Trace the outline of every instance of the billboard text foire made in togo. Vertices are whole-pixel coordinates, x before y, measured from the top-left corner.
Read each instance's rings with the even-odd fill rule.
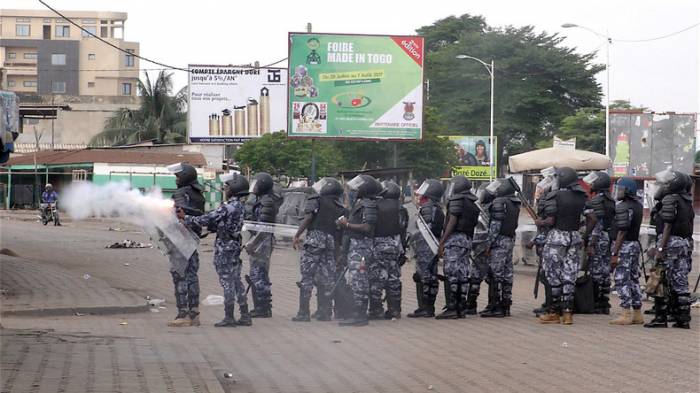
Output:
[[[423,38],[416,36],[381,36],[301,33],[289,33],[289,62],[288,111],[287,128],[289,137],[416,140],[422,138],[423,104]]]

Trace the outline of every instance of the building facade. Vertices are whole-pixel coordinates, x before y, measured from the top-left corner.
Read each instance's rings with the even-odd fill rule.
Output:
[[[16,92],[20,99],[20,105],[30,103],[34,105],[64,105],[55,120],[30,120],[24,124],[24,134],[20,137],[24,143],[88,143],[90,138],[103,130],[104,121],[120,108],[138,109],[137,86],[139,75],[139,60],[136,56],[139,52],[139,43],[124,40],[124,30],[127,14],[119,12],[81,11],[66,11],[61,13],[84,29],[124,51],[118,50],[97,39],[49,10],[13,10],[1,9],[0,17],[0,89]]]

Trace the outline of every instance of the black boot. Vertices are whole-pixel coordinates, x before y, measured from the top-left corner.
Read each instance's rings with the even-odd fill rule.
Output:
[[[504,283],[502,289],[501,300],[502,298],[502,306],[506,317],[510,316],[510,308],[512,304],[512,283]]]
[[[271,297],[262,298],[262,297],[258,299],[256,306],[255,304],[255,309],[251,310],[251,317],[256,318],[272,318],[271,309]]]
[[[493,317],[502,318],[506,316],[502,298],[502,283],[494,283],[494,293],[493,306],[491,310],[482,312],[481,315],[482,318],[491,318]]]
[[[667,317],[665,297],[654,297],[654,304],[653,308],[655,311],[655,316],[653,320],[649,322],[642,325],[647,328],[668,328]]]
[[[248,309],[248,305],[244,305],[239,305],[240,317],[236,323],[239,326],[251,326],[252,324],[252,320],[251,315]]]
[[[329,293],[327,293],[327,288],[324,286],[319,286],[317,290],[317,312],[314,318],[319,321],[330,321],[332,314],[332,309],[330,301]]]
[[[690,299],[689,294],[681,294],[677,296],[677,304],[675,316],[675,323],[671,326],[675,328],[690,329],[689,323],[691,319],[690,312]]]
[[[458,302],[459,296],[457,291],[452,292],[446,284],[447,291],[445,291],[446,301],[446,305],[443,312],[435,317],[435,319],[460,319],[460,313],[458,309]]]
[[[310,313],[310,296],[305,296],[300,290],[299,301],[299,308],[298,312],[296,316],[292,318],[292,321],[297,322],[311,322]]]
[[[424,287],[419,274],[416,271],[413,275],[413,279],[415,283],[416,287],[416,297],[418,308],[412,313],[407,314],[408,317],[414,318],[413,314],[419,313],[422,309],[423,293]]]
[[[432,293],[431,289],[435,289],[428,286],[427,288],[424,283],[417,284],[417,290],[420,289],[420,292],[417,293],[419,308],[414,311],[414,313],[407,314],[407,317],[412,318],[422,318],[427,317],[431,318],[434,317],[435,308],[434,307],[436,296]]]
[[[369,303],[369,307],[368,320],[375,320],[384,319],[384,310],[383,305],[381,299],[377,300],[371,299]]]
[[[392,296],[392,297],[387,300],[387,309],[384,316],[385,319],[401,319],[401,298],[396,298]]]
[[[369,324],[367,316],[367,303],[365,302],[361,304],[355,304],[352,315],[351,317],[339,322],[339,326],[365,326]]]
[[[477,314],[477,301],[479,293],[479,285],[471,285],[467,296],[465,309],[464,310],[464,315],[473,315]]]
[[[495,283],[491,280],[489,280],[488,283],[489,288],[488,291],[488,303],[485,307],[479,314],[485,313],[489,313],[495,306]]]
[[[233,304],[231,305],[225,305],[225,316],[223,320],[219,322],[214,325],[216,327],[234,327],[237,325],[236,321],[234,317],[234,309],[235,305]]]

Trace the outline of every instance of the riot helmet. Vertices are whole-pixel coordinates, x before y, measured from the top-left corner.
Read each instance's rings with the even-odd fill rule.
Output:
[[[417,195],[421,197],[426,197],[434,201],[439,201],[442,197],[444,193],[444,188],[442,184],[439,180],[435,179],[426,179],[424,181],[416,192]]]
[[[592,191],[596,192],[600,192],[609,190],[611,182],[610,176],[605,172],[600,171],[596,171],[590,173],[583,178],[583,181],[588,184]]]
[[[626,198],[636,198],[637,194],[637,187],[636,183],[632,178],[628,177],[621,177],[617,182],[615,186],[615,198],[618,200],[622,200]]]
[[[247,179],[243,176],[237,173],[227,173],[221,175],[220,178],[221,181],[224,185],[224,191],[226,199],[229,199],[233,197],[240,197],[245,196],[249,194],[249,183]]]
[[[53,187],[51,183],[46,183],[45,187],[45,191],[50,192],[53,190]]]
[[[381,183],[373,177],[365,174],[361,174],[356,176],[347,183],[348,188],[353,191],[357,192],[357,198],[372,198],[377,196],[381,192],[382,188]]]
[[[197,182],[197,172],[195,168],[191,165],[186,163],[178,163],[167,166],[167,169],[176,176],[176,183],[177,187],[181,187],[189,185]]]
[[[577,183],[578,177],[576,171],[569,167],[561,167],[556,169],[554,176],[554,182],[552,188],[554,190],[569,188]]]
[[[258,195],[264,195],[272,192],[274,182],[270,174],[265,172],[260,172],[254,176],[249,188],[249,192]]]
[[[471,189],[472,185],[469,179],[462,175],[459,175],[452,178],[447,190],[446,194],[447,198],[451,197],[458,194],[464,194],[468,193]]]
[[[667,186],[668,192],[673,194],[681,192],[686,189],[686,181],[683,176],[682,172],[676,171],[671,169],[667,169],[656,174],[655,177],[658,182]]]
[[[343,189],[342,185],[339,181],[334,178],[330,177],[325,177],[314,183],[312,187],[316,193],[322,196],[338,196],[343,194]]]
[[[685,187],[684,190],[687,194],[692,192],[693,184],[694,183],[692,177],[688,174],[684,172],[680,172],[680,173],[683,178],[685,183]]]
[[[669,192],[668,193],[668,188],[666,184],[661,183],[657,181],[655,185],[656,185],[656,189],[653,196],[653,199],[657,201],[661,201]]]
[[[502,178],[503,179],[495,179],[486,187],[485,192],[490,194],[496,197],[500,197],[510,195],[514,193],[515,189],[512,184],[510,180]]]
[[[381,181],[382,190],[379,194],[382,198],[387,199],[399,199],[401,195],[401,189],[399,185],[392,181]]]

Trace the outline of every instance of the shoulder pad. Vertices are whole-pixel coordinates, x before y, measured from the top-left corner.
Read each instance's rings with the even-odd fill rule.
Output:
[[[583,193],[585,194],[586,192],[584,188],[579,184],[572,185],[569,189],[574,192]]]
[[[630,228],[632,220],[632,216],[629,204],[625,200],[616,204],[615,211],[615,225],[618,230],[626,230]]]
[[[448,210],[449,214],[457,216],[461,215],[463,210],[465,207],[465,199],[463,195],[458,194],[451,197],[448,203]]]
[[[313,195],[308,196],[305,202],[304,213],[307,214],[313,214],[317,213],[320,208],[320,198],[317,194],[313,194]]]
[[[681,198],[679,194],[671,194],[664,196],[661,202],[662,206],[661,205],[660,216],[664,222],[671,222],[675,221],[677,214],[677,206]]]
[[[368,198],[362,198],[360,202],[362,209],[362,217],[363,223],[366,223],[372,225],[376,224],[378,213],[378,207],[377,200]]]
[[[506,217],[506,213],[507,209],[506,202],[505,198],[499,197],[494,200],[491,205],[490,210],[490,217],[498,221],[503,221]]]
[[[472,193],[470,192],[471,193],[464,194],[467,200],[471,200],[472,202],[476,202],[478,199],[478,197]]]
[[[605,195],[599,194],[586,203],[586,210],[589,210],[599,218],[605,217]]]
[[[684,193],[682,194],[678,194],[682,197],[681,198],[686,200],[692,203],[693,202],[693,198],[692,194],[688,193]]]
[[[261,197],[259,201],[261,208],[260,212],[261,216],[261,220],[265,222],[275,222],[276,217],[277,213],[277,209],[276,198],[270,194],[266,194]]]
[[[512,203],[516,204],[520,204],[522,203],[520,199],[516,196],[510,196],[509,199]]]

